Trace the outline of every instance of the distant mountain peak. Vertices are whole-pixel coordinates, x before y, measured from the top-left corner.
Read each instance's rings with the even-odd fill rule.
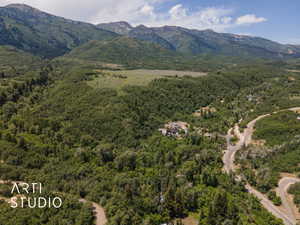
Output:
[[[43,17],[52,16],[51,14],[44,12],[31,6],[24,4],[10,4],[4,7],[5,8],[9,10],[16,10],[24,14],[25,14],[38,17]]]
[[[120,21],[118,22],[114,22],[117,24],[123,25],[131,28],[133,27],[127,22],[125,21]]]
[[[142,24],[139,25],[135,28],[138,28],[147,29],[148,27]]]
[[[28,10],[33,11],[41,11],[37,9],[25,4],[10,4],[4,7],[7,8],[13,8],[18,9],[24,11],[30,11]]]
[[[51,58],[63,55],[71,49],[92,40],[106,40],[114,38],[119,35],[107,31],[99,29],[95,26],[91,24],[74,21],[55,16],[48,13],[24,4],[11,4],[4,7],[0,7],[0,45],[10,45],[22,50],[44,57]]]
[[[211,33],[217,33],[212,29],[206,29],[202,31],[206,32]]]
[[[124,35],[128,34],[133,28],[128,22],[124,21],[118,21],[120,22],[103,23],[97,25],[99,28],[111,31],[119,34]]]
[[[134,28],[127,22],[125,21],[116,21],[118,22],[103,23],[102,24],[112,25],[121,26],[125,28],[132,29],[130,28]]]

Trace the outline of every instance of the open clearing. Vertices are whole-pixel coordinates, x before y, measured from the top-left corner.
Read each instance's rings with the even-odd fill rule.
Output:
[[[107,88],[120,89],[127,85],[131,85],[144,86],[148,84],[153,80],[163,78],[170,78],[188,76],[195,77],[199,77],[207,75],[206,73],[200,72],[181,71],[167,70],[145,70],[139,69],[141,70],[119,70],[115,71],[107,70],[95,70],[100,73],[87,83],[94,88]]]
[[[112,73],[118,75],[123,75],[134,76],[132,75],[141,76],[180,76],[178,77],[188,76],[197,77],[207,75],[207,73],[201,72],[184,71],[166,70],[151,70],[140,69],[136,70],[125,70],[113,71],[105,70],[102,72],[108,73]]]
[[[300,70],[286,70],[289,72],[296,73],[300,73]]]
[[[300,100],[300,95],[292,95],[294,96],[290,96],[289,99],[292,100]]]

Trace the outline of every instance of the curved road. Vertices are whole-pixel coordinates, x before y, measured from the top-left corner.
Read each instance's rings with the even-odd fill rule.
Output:
[[[95,221],[96,225],[105,225],[107,223],[107,219],[105,213],[104,208],[103,208],[98,204],[94,202],[91,202],[92,204],[94,215],[96,219]],[[79,201],[83,203],[90,202],[84,199],[80,199]]]
[[[283,177],[279,182],[277,190],[277,192],[280,197],[282,201],[282,205],[289,217],[293,219],[293,221],[297,221],[298,210],[296,206],[293,203],[289,196],[288,191],[289,187],[294,184],[300,182],[300,179],[295,177]]]
[[[264,195],[248,184],[246,184],[245,188],[259,199],[264,207],[275,216],[283,220],[285,225],[296,225],[297,222],[295,212],[295,206],[289,200],[287,191],[290,186],[295,183],[300,182],[300,179],[289,177],[291,176],[286,176],[281,179],[279,183],[278,191],[282,201],[283,210],[276,206]],[[240,133],[237,123],[234,128],[229,129],[226,137],[227,143],[227,148],[225,151],[223,158],[224,167],[224,171],[228,173],[235,171],[235,166],[234,161],[236,152],[240,150],[243,146],[247,146],[251,143],[255,125],[257,121],[261,119],[271,115],[272,114],[266,114],[260,116],[248,123],[247,127],[245,128],[243,133]],[[229,142],[232,137],[232,131],[240,139],[234,146]],[[300,111],[300,106],[295,108],[291,108],[286,110],[296,111]],[[240,180],[239,175],[235,179]],[[287,111],[285,110],[279,110],[282,111]]]

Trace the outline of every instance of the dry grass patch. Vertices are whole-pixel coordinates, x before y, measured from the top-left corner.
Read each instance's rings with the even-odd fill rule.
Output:
[[[300,70],[286,70],[289,72],[296,73],[300,73]]]
[[[197,225],[199,224],[198,220],[199,219],[194,217],[196,216],[191,215],[190,216],[182,220],[183,225]]]
[[[291,100],[300,100],[300,95],[290,95],[289,98]]]

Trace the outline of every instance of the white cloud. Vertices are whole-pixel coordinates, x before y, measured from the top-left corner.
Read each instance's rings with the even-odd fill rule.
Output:
[[[98,12],[91,17],[89,21],[94,23],[107,22],[117,21],[124,20],[134,24],[138,24],[145,23],[153,21],[157,19],[157,13],[155,13],[155,6],[163,1],[161,0],[124,0],[116,2],[109,0],[101,0],[101,7],[98,7]]]
[[[114,21],[125,20],[134,22],[141,18],[149,19],[153,19],[154,13],[153,14],[154,6],[163,2],[170,1],[172,0],[103,0],[0,0],[0,6],[4,6],[8,4],[17,3],[24,3],[55,15],[61,16],[72,19],[84,21],[97,23],[98,22],[109,22]],[[149,15],[145,15],[146,12]]]
[[[176,5],[169,10],[169,15],[170,13],[171,18],[176,20],[178,19],[185,18],[187,15],[187,11],[183,6],[182,4],[178,4]]]
[[[218,31],[225,31],[228,27],[237,26],[233,23],[233,19],[230,15],[232,14],[232,10],[228,9],[211,7],[209,8],[200,9],[195,11],[191,11],[184,7],[180,4],[171,8],[168,13],[160,14],[156,16],[157,19],[153,21],[148,21],[148,26],[160,26],[165,25],[178,26],[182,26],[187,28],[198,29],[212,29]]]
[[[143,6],[140,11],[142,11],[140,12],[146,15],[154,15],[154,7],[147,4]]]
[[[175,0],[89,0],[60,0],[0,0],[0,5],[4,5],[12,3],[24,3],[50,13],[72,19],[96,23],[122,21],[127,21],[135,25],[144,24],[150,26],[160,26],[164,25],[183,26],[188,28],[203,29],[212,29],[216,31],[225,31],[229,28],[248,25],[266,21],[266,19],[252,14],[242,16],[237,18],[233,17],[233,10],[229,9],[216,7],[189,9],[182,4],[175,4],[167,10],[163,11],[157,10],[166,2],[170,3]]]
[[[251,24],[264,22],[268,20],[267,19],[263,17],[257,17],[256,15],[252,14],[248,14],[243,16],[242,16],[238,18],[237,17],[236,24],[239,25],[244,25],[248,24],[247,25]]]

